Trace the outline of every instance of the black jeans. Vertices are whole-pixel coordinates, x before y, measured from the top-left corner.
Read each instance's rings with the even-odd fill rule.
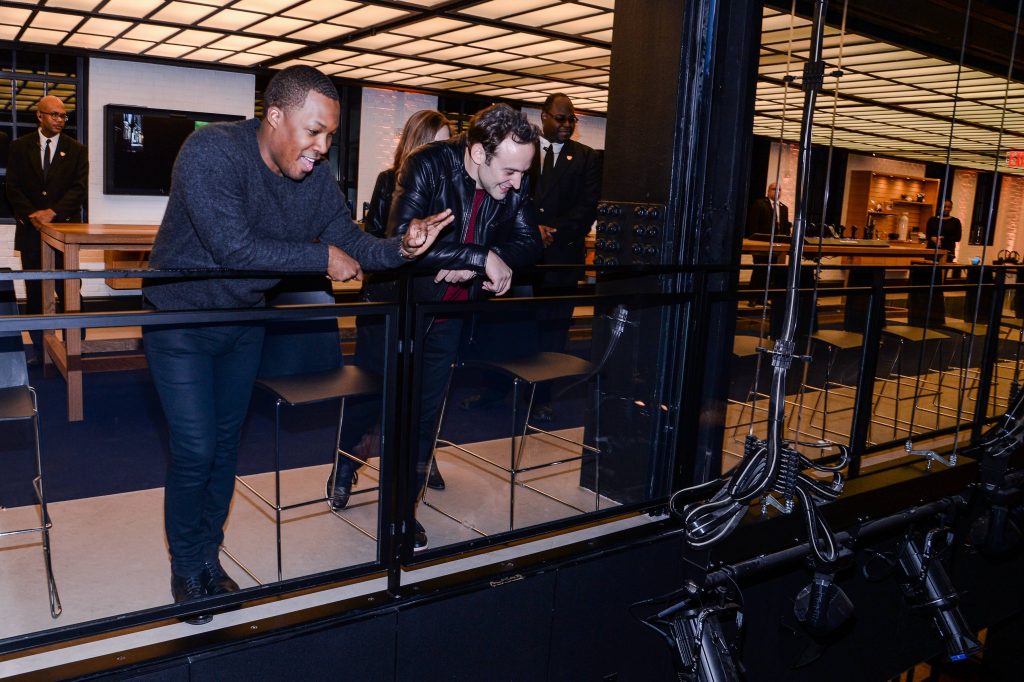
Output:
[[[417,498],[425,483],[427,474],[427,467],[433,448],[440,408],[445,396],[452,365],[458,355],[463,323],[460,318],[450,318],[443,321],[434,320],[425,336],[422,348],[418,354],[421,359],[420,369],[422,380],[422,388],[420,396],[420,409],[417,458],[417,485],[416,489]]]
[[[223,530],[235,484],[234,479],[242,424],[246,415],[260,362],[264,333],[263,324],[240,324],[223,326],[155,327],[143,331],[146,358],[170,429],[170,458],[165,486],[165,525],[173,573],[182,576],[196,575],[202,570],[204,562],[216,560],[223,537]]]

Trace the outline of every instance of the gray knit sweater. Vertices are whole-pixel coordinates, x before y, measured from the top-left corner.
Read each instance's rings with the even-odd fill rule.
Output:
[[[364,271],[381,270],[409,262],[400,256],[398,238],[382,240],[362,232],[353,222],[328,164],[320,163],[304,180],[297,182],[273,173],[260,156],[256,135],[260,121],[253,119],[241,122],[212,124],[195,131],[184,143],[173,168],[171,194],[150,258],[151,267],[163,269],[222,269],[325,273],[328,261],[327,244],[334,244],[359,262]],[[264,292],[279,280],[222,278],[198,280],[149,280],[144,289],[145,297],[158,309],[244,308],[264,305]]]

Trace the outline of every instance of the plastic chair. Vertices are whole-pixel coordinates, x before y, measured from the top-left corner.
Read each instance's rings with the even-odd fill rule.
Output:
[[[44,563],[46,573],[51,617],[56,619],[63,612],[52,568],[50,534],[52,523],[48,513],[43,481],[38,405],[36,392],[28,383],[27,365],[20,331],[2,331],[0,335],[0,422],[31,422],[33,432],[36,463],[36,475],[32,483],[40,506],[41,518],[40,526],[13,530],[0,531],[0,537],[40,532],[42,536]],[[16,316],[18,312],[12,281],[0,281],[0,316]]]
[[[500,464],[460,445],[439,437],[445,417],[451,382],[439,414],[434,447],[428,466],[432,465],[438,445],[450,447],[502,471],[509,475],[510,494],[509,505],[509,530],[514,530],[515,492],[518,485],[580,512],[588,511],[517,479],[520,475],[553,466],[588,459],[594,459],[602,453],[599,449],[588,444],[570,439],[535,426],[530,421],[537,385],[565,378],[589,377],[595,366],[590,362],[569,354],[553,352],[540,352],[522,358],[506,361],[467,361],[459,364],[465,367],[472,367],[505,375],[512,380],[512,433],[508,466]],[[582,454],[526,466],[522,462],[528,435],[541,434],[581,448]],[[527,388],[526,419],[520,419],[519,393],[521,385]],[[600,510],[599,468],[595,466],[594,497],[594,511]],[[470,524],[449,514],[427,500],[424,492],[423,503],[442,514],[470,528]],[[595,376],[595,395],[600,395],[600,378]],[[595,434],[594,442],[600,442]]]

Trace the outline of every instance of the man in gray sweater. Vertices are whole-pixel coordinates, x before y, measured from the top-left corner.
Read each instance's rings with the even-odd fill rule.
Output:
[[[212,269],[323,273],[333,280],[362,279],[362,269],[378,270],[400,266],[423,253],[452,218],[449,210],[422,219],[404,236],[384,240],[365,234],[355,226],[329,167],[324,164],[341,113],[337,91],[329,79],[311,67],[297,66],[280,71],[266,88],[264,119],[208,126],[197,131],[184,144],[175,163],[170,198],[152,251],[151,266],[163,269]],[[165,525],[172,565],[172,593],[176,603],[239,589],[217,559],[232,494],[240,432],[260,362],[264,331],[262,322],[194,326],[150,326],[143,331],[148,364],[169,425],[171,455],[165,487]],[[264,292],[278,282],[277,278],[214,278],[148,281],[143,293],[150,306],[160,310],[248,308],[264,305]],[[211,616],[203,614],[187,621],[204,624]]]

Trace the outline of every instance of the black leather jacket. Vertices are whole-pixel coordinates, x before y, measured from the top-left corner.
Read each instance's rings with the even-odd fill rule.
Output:
[[[387,222],[396,182],[396,174],[394,169],[388,169],[381,172],[377,177],[367,212],[364,218],[364,230],[368,233],[379,238],[384,238],[386,234]]]
[[[524,175],[519,191],[510,191],[501,202],[486,194],[476,220],[474,244],[464,243],[477,183],[466,173],[464,166],[465,134],[453,138],[425,145],[406,158],[399,172],[388,222],[388,236],[404,235],[411,220],[436,214],[450,207],[456,218],[438,238],[429,251],[418,260],[415,267],[437,271],[443,269],[468,269],[483,275],[488,252],[493,251],[514,271],[530,266],[539,260],[543,250],[529,188],[529,177]],[[416,277],[415,291],[418,300],[440,300],[447,285],[434,283],[432,276]],[[481,298],[484,278],[479,276],[471,282],[470,298]]]

